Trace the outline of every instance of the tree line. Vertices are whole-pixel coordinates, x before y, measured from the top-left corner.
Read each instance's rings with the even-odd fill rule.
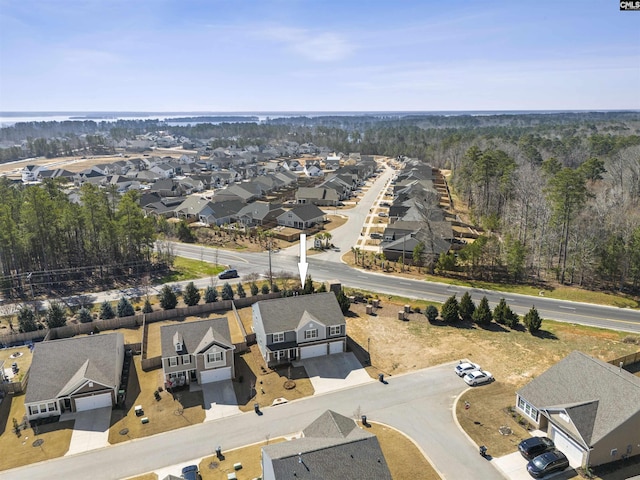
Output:
[[[138,192],[131,191],[121,195],[114,189],[103,189],[88,183],[82,186],[77,197],[70,197],[56,180],[47,180],[41,185],[19,186],[13,185],[5,178],[0,179],[0,286],[5,294],[11,291],[24,295],[34,294],[33,289],[64,288],[65,283],[93,278],[99,284],[124,270],[134,269],[136,273],[148,271],[152,260],[152,249],[156,237],[154,223],[151,218],[146,218],[138,202]]]

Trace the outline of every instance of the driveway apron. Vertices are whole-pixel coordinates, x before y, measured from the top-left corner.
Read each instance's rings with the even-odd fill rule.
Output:
[[[103,408],[74,413],[70,417],[75,419],[69,450],[65,455],[72,455],[108,446],[108,436],[111,414],[111,407],[105,407]]]

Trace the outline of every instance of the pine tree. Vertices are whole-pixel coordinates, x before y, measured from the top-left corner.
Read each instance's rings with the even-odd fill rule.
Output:
[[[250,287],[251,295],[254,296],[258,295],[259,291],[259,289],[256,283],[254,282],[253,281],[250,285]]]
[[[146,298],[142,311],[143,313],[148,314],[146,313],[151,313],[153,310],[151,303],[149,299],[150,298]]]
[[[487,296],[483,296],[478,306],[475,310],[472,317],[474,322],[479,325],[488,325],[492,320],[492,313],[489,306]]]
[[[540,328],[542,323],[542,319],[541,319],[535,306],[532,306],[528,313],[523,317],[523,322],[528,331],[533,334],[537,332]]]
[[[216,302],[218,298],[218,294],[217,289],[212,286],[207,286],[206,290],[205,291],[204,299],[205,303],[212,303]]]
[[[448,323],[453,323],[459,321],[459,307],[457,299],[455,294],[446,300],[441,310],[441,316],[444,321]]]
[[[344,293],[341,289],[336,296],[339,305],[344,316],[350,309],[351,303],[349,299]]]
[[[46,322],[49,329],[60,327],[65,325],[67,320],[65,313],[65,307],[61,303],[54,301],[49,303],[49,307],[46,313]]]
[[[223,286],[221,296],[223,301],[224,300],[231,300],[235,297],[234,296],[233,290],[231,286],[227,281]]]
[[[194,284],[194,282],[189,282],[185,288],[183,296],[184,303],[188,306],[192,306],[197,305],[201,298],[201,294],[197,288]]]
[[[91,313],[87,308],[83,307],[79,310],[78,314],[78,318],[81,323],[88,323],[92,322],[92,318]]]
[[[278,293],[280,290],[276,282],[274,280],[273,285],[273,290],[272,288],[273,293]]]
[[[117,305],[117,313],[118,317],[124,317],[131,316],[135,314],[134,308],[127,298],[126,299],[123,295]]]
[[[516,328],[519,323],[519,317],[516,313],[512,311],[510,307],[507,306],[505,310],[505,323],[509,328],[514,329]]]
[[[111,303],[106,300],[101,304],[101,307],[99,317],[100,319],[105,320],[111,319],[115,317],[115,313],[111,304]]]
[[[431,305],[429,305],[425,310],[425,315],[429,322],[433,323],[437,319],[438,315],[438,310],[435,306]]]
[[[317,293],[323,293],[327,292],[327,288],[325,283],[323,282],[317,290]]]
[[[35,315],[33,310],[29,307],[25,305],[18,310],[18,323],[20,332],[27,332],[34,331],[38,330],[38,326],[35,320]]]
[[[244,298],[246,297],[246,293],[242,284],[240,283],[238,283],[236,288],[237,294],[239,298]]]
[[[471,321],[473,317],[476,307],[469,293],[465,292],[461,299],[459,303],[459,314],[463,321]]]
[[[506,324],[506,316],[508,307],[505,299],[501,298],[498,304],[495,308],[493,313],[494,319],[498,324]]]
[[[313,281],[310,275],[307,275],[305,282],[305,284],[301,294],[305,295],[314,293],[315,290],[313,285]]]
[[[270,290],[269,286],[270,285],[266,282],[262,284],[261,291],[262,294],[268,294]],[[274,285],[275,287],[275,284]]]
[[[165,310],[175,309],[178,301],[175,293],[169,285],[165,285],[161,290],[159,298],[160,302],[160,306]]]

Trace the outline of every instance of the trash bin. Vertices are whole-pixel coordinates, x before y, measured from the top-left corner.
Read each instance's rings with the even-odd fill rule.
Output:
[[[367,417],[366,415],[362,415],[361,418],[363,426],[364,425],[368,424],[367,423]]]
[[[381,373],[377,376],[379,377],[379,381],[383,383],[384,383],[384,375],[385,374]]]
[[[258,403],[254,403],[254,409],[255,413],[259,413],[260,409],[259,410],[259,405]]]

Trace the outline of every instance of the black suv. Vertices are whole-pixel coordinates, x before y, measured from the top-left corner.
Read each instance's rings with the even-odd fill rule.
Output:
[[[523,457],[528,460],[530,460],[543,453],[550,450],[554,449],[555,446],[553,441],[551,439],[544,437],[534,437],[524,440],[518,445],[518,449]]]
[[[551,473],[561,471],[567,468],[569,464],[567,457],[559,450],[551,450],[536,457],[527,464],[527,470],[530,475],[535,478],[539,478]]]

